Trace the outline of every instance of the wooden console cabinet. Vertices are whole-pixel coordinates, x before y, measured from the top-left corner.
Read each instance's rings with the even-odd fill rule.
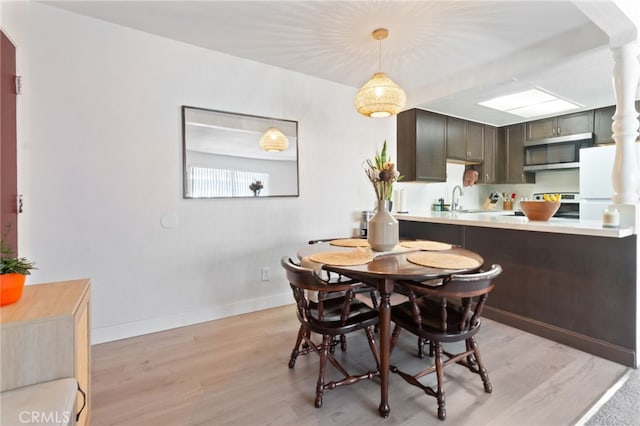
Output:
[[[89,424],[91,394],[90,389],[90,284],[88,279],[75,280],[35,285],[29,285],[24,288],[23,296],[17,303],[0,308],[1,342],[1,391],[6,391],[30,385],[67,377],[75,377],[82,391],[86,394],[86,405],[77,423],[82,426]],[[83,397],[79,392],[76,404],[76,411],[82,407]]]

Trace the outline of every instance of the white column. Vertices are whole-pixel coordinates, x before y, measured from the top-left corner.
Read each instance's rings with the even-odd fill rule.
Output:
[[[616,109],[613,119],[612,131],[616,147],[616,153],[612,176],[612,180],[614,192],[612,196],[614,203],[635,205],[638,201],[639,195],[639,171],[635,145],[638,134],[638,113],[635,108],[635,95],[640,73],[640,67],[638,61],[640,50],[638,43],[634,42],[618,47],[612,48],[614,59],[613,82],[616,99]]]

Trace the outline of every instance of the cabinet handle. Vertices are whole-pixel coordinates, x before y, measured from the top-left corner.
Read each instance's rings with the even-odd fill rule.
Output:
[[[556,128],[553,128],[552,131],[552,135],[555,135],[556,133]]]
[[[559,126],[557,129],[557,135],[560,135],[561,133],[561,129]]]

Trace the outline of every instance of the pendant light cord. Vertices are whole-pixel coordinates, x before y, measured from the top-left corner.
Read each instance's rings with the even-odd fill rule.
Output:
[[[382,39],[380,39],[379,42],[379,72],[382,72],[382,60],[381,49]]]

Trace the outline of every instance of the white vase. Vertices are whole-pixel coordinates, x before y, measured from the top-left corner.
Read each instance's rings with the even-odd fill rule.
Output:
[[[368,242],[374,251],[387,251],[392,250],[398,244],[399,238],[399,226],[398,222],[390,212],[390,201],[386,200],[378,200],[378,207],[376,212],[369,221],[368,226]]]

